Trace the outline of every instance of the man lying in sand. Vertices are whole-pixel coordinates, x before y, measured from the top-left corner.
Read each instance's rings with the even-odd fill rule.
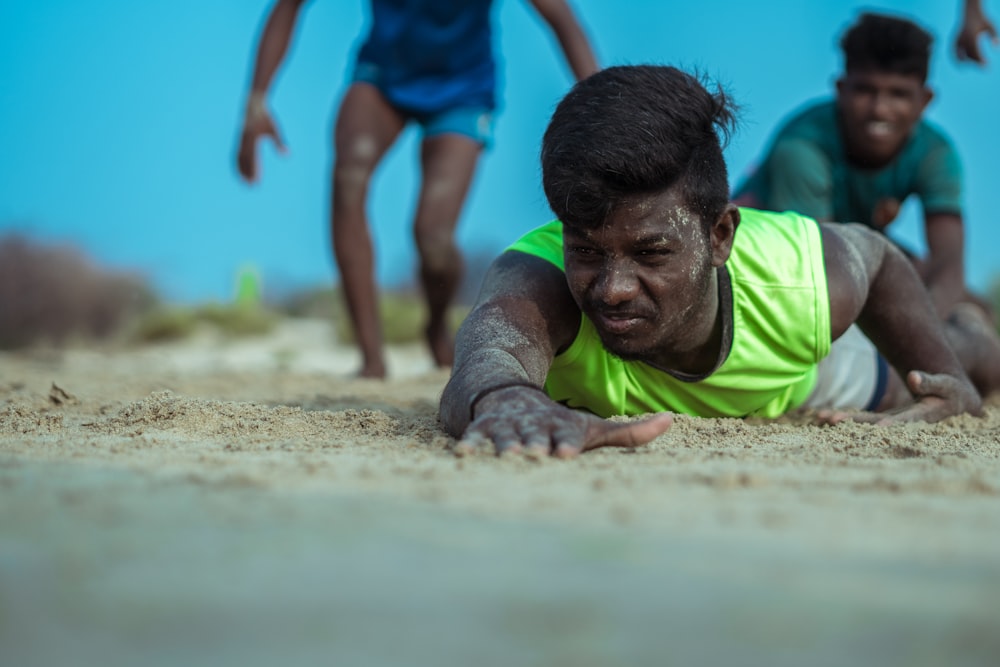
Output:
[[[667,66],[622,66],[606,69],[578,83],[559,104],[544,135],[541,155],[544,190],[558,219],[527,234],[494,261],[475,307],[458,332],[456,363],[440,402],[440,418],[461,452],[492,442],[496,450],[567,456],[601,446],[638,446],[668,430],[672,412],[708,417],[777,416],[799,407],[821,410],[821,420],[833,423],[846,418],[875,422],[935,421],[961,413],[981,413],[980,394],[1000,385],[1000,342],[974,309],[943,325],[910,261],[885,237],[859,224],[821,224],[800,215],[738,208],[729,202],[727,173],[719,133],[727,138],[734,125],[733,104],[723,91],[709,92],[697,78]],[[659,413],[638,422],[605,421],[609,416]]]

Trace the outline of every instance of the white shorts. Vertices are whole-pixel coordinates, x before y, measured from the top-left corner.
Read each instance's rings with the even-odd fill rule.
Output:
[[[862,332],[857,325],[852,325],[843,335],[832,343],[830,354],[819,362],[817,381],[813,390],[801,407],[813,409],[856,409],[873,411],[885,395],[889,369],[887,363],[875,346]]]

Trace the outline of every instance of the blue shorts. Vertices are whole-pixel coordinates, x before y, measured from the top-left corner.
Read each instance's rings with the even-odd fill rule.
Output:
[[[486,107],[461,106],[434,112],[423,112],[399,107],[389,101],[395,110],[420,125],[425,138],[447,133],[453,133],[468,137],[485,148],[492,145],[494,125],[495,124],[493,112]],[[376,86],[388,100],[386,92],[379,76],[380,72],[378,67],[367,63],[358,63],[353,74],[352,83],[363,82]]]

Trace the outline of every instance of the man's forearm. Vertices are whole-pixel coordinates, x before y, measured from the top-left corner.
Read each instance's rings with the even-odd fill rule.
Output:
[[[887,240],[877,270],[872,273],[867,298],[858,322],[883,355],[903,378],[911,369],[931,373],[944,373],[959,377],[964,376],[963,370],[945,336],[940,317],[936,313],[926,286],[921,281],[908,258]]]
[[[597,71],[599,67],[591,45],[581,25],[569,4],[561,0],[556,1],[546,0],[535,0],[533,3],[537,11],[548,24],[556,37],[567,61],[577,80],[583,79]]]
[[[267,20],[261,34],[256,56],[248,103],[262,102],[275,73],[283,61],[292,37],[302,0],[278,0]]]
[[[965,290],[963,272],[961,264],[956,265],[948,264],[938,267],[931,264],[925,277],[926,285],[937,313],[942,317],[947,317],[954,309],[955,305],[965,298]]]
[[[955,304],[964,299],[965,293],[964,266],[964,226],[961,216],[956,214],[931,214],[926,217],[925,223],[928,252],[924,268],[921,273],[925,284],[930,292],[937,312],[943,317],[950,314]]]

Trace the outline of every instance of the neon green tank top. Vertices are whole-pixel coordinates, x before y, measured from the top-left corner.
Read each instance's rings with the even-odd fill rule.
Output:
[[[705,417],[776,417],[802,404],[816,383],[817,362],[829,353],[831,338],[828,295],[820,231],[815,221],[793,213],[774,213],[743,208],[727,268],[732,288],[733,340],[729,355],[713,374],[695,381],[685,381],[641,362],[622,360],[605,351],[592,323],[584,316],[577,336],[569,348],[555,358],[544,386],[551,398],[574,408],[583,408],[603,417],[666,411]],[[553,221],[526,234],[509,248],[545,259],[564,271],[561,222]]]

